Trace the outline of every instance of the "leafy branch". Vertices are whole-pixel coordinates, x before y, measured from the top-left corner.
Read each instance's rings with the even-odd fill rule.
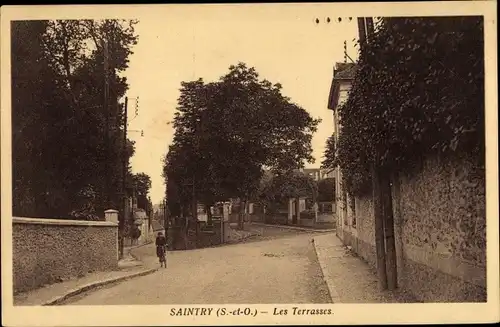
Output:
[[[484,49],[482,17],[448,17],[444,18],[383,18],[369,44],[362,48],[356,74],[347,101],[338,108],[342,126],[336,153],[334,143],[327,145],[325,164],[330,166],[338,164],[344,172],[344,184],[350,194],[364,194],[370,191],[370,164],[376,160],[384,167],[397,171],[412,169],[414,165],[425,157],[436,155],[457,155],[462,152],[478,157],[480,161],[484,160]]]

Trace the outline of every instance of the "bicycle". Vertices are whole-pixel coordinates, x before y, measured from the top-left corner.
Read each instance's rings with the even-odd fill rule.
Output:
[[[166,269],[166,246],[160,246],[156,248],[158,249],[157,250],[159,259],[161,267],[165,267]]]

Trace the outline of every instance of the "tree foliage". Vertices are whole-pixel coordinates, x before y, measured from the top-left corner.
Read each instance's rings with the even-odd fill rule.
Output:
[[[318,183],[318,196],[317,200],[320,202],[329,202],[334,201],[335,193],[335,179],[333,178],[327,178],[320,180]]]
[[[327,162],[339,164],[343,171],[343,183],[349,194],[363,194],[370,191],[370,166],[375,160],[383,167],[396,171],[411,169],[424,157],[435,155],[457,155],[461,153],[476,156],[481,163],[484,159],[484,46],[482,17],[460,17],[412,18],[386,18],[382,20],[370,42],[361,49],[357,72],[347,100],[339,109],[342,127],[336,152],[333,144],[327,150]]]
[[[289,202],[287,201],[291,198],[307,198],[312,199],[312,202],[316,202],[318,195],[318,183],[308,176],[298,171],[288,171],[284,173],[275,174],[272,178],[268,179],[261,184],[260,198],[260,202],[268,206],[272,212],[277,205],[282,205]]]
[[[137,199],[137,204],[138,208],[144,209],[148,215],[150,214],[152,209],[152,205],[149,196],[150,189],[152,184],[150,176],[144,173],[137,173],[132,176],[134,190],[135,195]]]
[[[326,143],[324,155],[324,158],[321,164],[322,168],[331,169],[335,168],[337,166],[336,155],[336,142],[335,135],[331,135],[327,140]]]
[[[216,201],[235,197],[250,199],[258,194],[260,180],[265,166],[282,171],[288,171],[303,166],[305,161],[312,162],[311,138],[320,121],[311,117],[308,112],[281,94],[281,85],[272,83],[266,80],[259,80],[259,76],[255,69],[241,63],[230,67],[228,73],[215,82],[206,83],[201,79],[195,81],[182,83],[174,122],[175,132],[173,142],[165,158],[164,167],[164,176],[167,182],[167,197],[172,205],[179,209],[179,203],[187,206],[191,198],[193,180],[195,185],[195,196],[202,202],[209,205]]]
[[[134,21],[106,20],[102,21],[80,20],[59,20],[55,21],[12,21],[12,97],[13,211],[15,215],[37,217],[68,217],[72,211],[75,217],[103,215],[103,211],[112,207],[118,207],[121,175],[123,108],[119,101],[124,95],[128,87],[126,80],[118,75],[127,68],[131,48],[138,41],[134,31]],[[109,54],[109,107],[106,111],[103,105],[104,91],[103,39],[107,41]],[[106,180],[105,176],[109,176],[111,198],[105,204]],[[125,155],[132,156],[134,149],[133,143],[128,141]],[[109,147],[105,146],[106,132],[109,136]],[[109,115],[109,130],[106,129],[106,119]],[[109,160],[109,166],[105,172],[105,160]]]
[[[126,223],[125,224],[125,232],[124,234],[125,236],[134,240],[137,240],[141,235],[142,234],[140,229],[138,225],[135,224],[135,220],[133,219],[127,219]]]

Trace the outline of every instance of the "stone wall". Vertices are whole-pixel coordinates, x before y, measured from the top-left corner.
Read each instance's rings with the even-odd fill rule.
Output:
[[[317,218],[317,222],[326,222],[331,223],[335,222],[334,214],[332,213],[318,213]]]
[[[351,230],[351,234],[355,234],[355,238],[351,240],[351,245],[358,254],[374,267],[376,266],[375,238],[374,223],[374,211],[373,200],[371,196],[367,196],[363,197],[359,197],[355,199],[355,209],[354,213],[349,207],[348,212],[348,221],[351,223],[346,227]],[[352,223],[353,219],[356,219],[356,228],[352,227]]]
[[[425,301],[486,301],[486,223],[485,200],[485,171],[472,160],[463,158],[456,160],[434,158],[425,162],[419,174],[412,176],[400,175],[393,186],[393,205],[395,209],[395,232],[399,250],[400,278],[399,283],[404,287],[412,289],[420,289],[418,296]],[[429,276],[433,277],[430,281]]]
[[[117,268],[118,261],[117,224],[112,222],[83,221],[33,218],[23,218],[13,217],[13,281],[14,293],[26,291],[40,287],[44,285],[84,275],[91,272],[98,271],[112,270]]]
[[[471,159],[463,158],[445,159],[433,158],[425,161],[422,167],[411,174],[400,174],[394,178],[392,189],[399,286],[409,291],[419,300],[427,302],[475,302],[486,301],[486,224],[485,201],[485,170]],[[370,197],[356,199],[356,212],[348,211],[349,223],[342,232],[344,243],[352,246],[357,253],[375,267],[375,245],[373,203]],[[356,227],[351,226],[354,214],[356,218]]]
[[[201,248],[214,246],[219,245],[223,243],[223,233],[220,220],[213,220],[213,227],[209,229],[200,229],[198,233],[197,248]],[[225,234],[227,234],[227,228],[230,222],[226,222],[224,227],[226,227]]]

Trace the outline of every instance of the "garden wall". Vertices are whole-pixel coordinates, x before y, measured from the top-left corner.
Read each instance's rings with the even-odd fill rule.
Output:
[[[81,221],[60,219],[23,218],[13,217],[13,281],[14,293],[26,291],[38,288],[44,285],[65,280],[74,277],[80,277],[90,272],[112,270],[117,268],[118,262],[118,247],[117,236],[118,228],[116,223],[104,221]]]
[[[486,223],[485,200],[485,169],[469,158],[432,158],[426,160],[420,170],[410,174],[401,174],[395,178],[392,187],[399,286],[410,291],[418,300],[429,302],[470,302],[486,301]],[[343,230],[343,241],[350,246],[371,265],[375,267],[375,245],[373,204],[370,197],[356,199],[355,213],[348,209],[349,223]],[[351,226],[355,214],[356,226]]]

